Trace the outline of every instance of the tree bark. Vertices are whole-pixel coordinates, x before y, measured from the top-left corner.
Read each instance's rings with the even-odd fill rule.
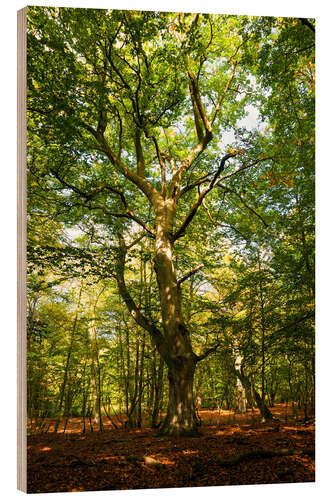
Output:
[[[152,427],[157,429],[158,425],[158,414],[159,414],[163,388],[163,383],[164,361],[160,356],[159,360],[159,364],[156,376],[155,377],[154,396],[154,400],[152,414]]]
[[[72,329],[70,333],[70,343],[68,347],[65,366],[64,367],[64,374],[62,384],[60,389],[58,409],[58,416],[55,425],[54,432],[57,433],[60,422],[62,409],[64,400],[70,366],[71,357],[74,343],[74,340],[78,318],[82,292],[83,288],[83,283],[81,280],[81,285],[80,287],[78,300],[75,313]]]
[[[239,377],[238,376],[236,381],[237,397],[237,411],[240,413],[246,413],[247,409],[247,406],[246,391]],[[236,354],[235,363],[235,369],[239,371],[241,370],[242,358],[238,351]]]
[[[260,412],[261,420],[263,422],[269,421],[273,419],[273,416],[266,404],[257,391],[252,387],[248,377],[239,370],[235,369],[234,371],[236,375],[241,382],[246,391],[247,399],[251,399],[252,394],[258,408]]]
[[[93,393],[92,391],[94,414],[94,421],[98,426],[100,431],[103,432],[103,425],[101,409],[101,377],[99,359],[99,351],[96,332],[95,318],[96,316],[96,308],[98,300],[102,292],[100,292],[97,297],[94,304],[91,297],[89,299],[90,303],[89,307],[92,320],[90,320],[88,328],[88,335],[91,353],[91,365],[92,381],[92,385]]]
[[[181,289],[178,283],[173,262],[173,244],[171,234],[175,209],[175,203],[170,199],[163,202],[156,212],[156,232],[154,266],[158,284],[164,334],[166,348],[163,353],[158,348],[168,368],[169,396],[167,415],[160,432],[171,436],[193,435],[198,433],[198,424],[196,416],[193,395],[194,374],[197,360],[192,348],[189,332],[184,322],[182,311]]]
[[[125,258],[127,249],[123,236],[119,234],[119,242],[118,257],[116,265],[116,277],[119,291],[135,321],[151,335],[152,340],[168,369],[169,391],[169,400],[166,420],[161,428],[160,433],[175,436],[198,434],[198,426],[193,398],[193,386],[195,367],[199,359],[193,351],[189,331],[184,322],[182,311],[181,287],[178,283],[173,261],[173,244],[174,240],[172,234],[176,204],[174,199],[163,200],[161,197],[155,204],[155,246],[154,267],[158,285],[161,311],[162,331],[150,319],[146,317],[136,305],[127,288],[124,277],[125,265]]]
[[[198,435],[198,421],[196,417],[194,400],[193,395],[193,384],[195,368],[195,362],[187,361],[179,359],[178,365],[168,366],[169,396],[167,414],[160,431],[161,435],[169,435],[174,437],[185,436]]]

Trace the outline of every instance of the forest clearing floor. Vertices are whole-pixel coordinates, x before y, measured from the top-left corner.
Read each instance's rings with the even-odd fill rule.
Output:
[[[291,417],[290,410],[283,405],[277,405],[270,409],[279,422],[260,424],[257,412],[250,411],[244,415],[236,415],[232,412],[204,410],[199,413],[202,421],[201,436],[176,439],[168,437],[158,437],[154,429],[113,429],[106,418],[103,432],[91,431],[88,423],[86,433],[82,433],[82,419],[70,419],[65,434],[59,426],[58,433],[50,432],[28,436],[28,493],[78,491],[139,489],[181,487],[310,482],[315,481],[314,450],[314,421],[305,423]]]

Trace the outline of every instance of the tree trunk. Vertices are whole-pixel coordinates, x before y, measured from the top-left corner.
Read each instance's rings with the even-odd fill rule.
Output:
[[[237,411],[240,413],[246,413],[247,409],[247,406],[246,391],[239,377],[238,376],[236,380],[237,398]],[[235,369],[239,371],[241,370],[242,358],[238,351],[236,351],[235,364]]]
[[[142,340],[141,345],[140,364],[139,373],[138,388],[138,392],[137,413],[138,413],[137,420],[137,424],[138,428],[142,428],[142,403],[143,389],[144,367],[145,342],[145,336],[144,334]]]
[[[160,201],[155,207],[156,217],[155,224],[156,230],[155,245],[154,268],[156,274],[159,292],[163,331],[159,330],[153,322],[142,313],[133,300],[127,288],[124,277],[125,265],[125,258],[127,249],[123,236],[119,234],[119,241],[118,256],[115,269],[118,289],[132,316],[140,326],[150,333],[152,340],[160,355],[168,367],[169,391],[169,399],[167,415],[160,432],[164,434],[176,436],[198,434],[198,428],[193,399],[193,386],[195,366],[199,358],[193,353],[189,331],[185,325],[182,313],[182,304],[180,284],[177,279],[173,261],[173,239],[172,235],[175,206],[174,200],[169,200]]]
[[[162,397],[163,385],[163,380],[164,362],[162,358],[160,356],[159,361],[159,363],[156,380],[155,379],[154,396],[154,401],[152,413],[152,426],[153,428],[157,428],[159,424],[158,423],[158,415],[160,410],[160,406]]]
[[[103,425],[101,409],[101,379],[99,359],[99,350],[97,340],[96,327],[95,323],[96,311],[96,307],[98,299],[102,292],[96,298],[94,305],[92,302],[92,298],[90,296],[90,314],[92,319],[88,326],[88,335],[91,353],[91,361],[92,383],[92,391],[94,414],[94,421],[98,426],[100,431],[103,432]]]
[[[195,368],[195,362],[190,360],[179,360],[179,363],[168,367],[169,395],[167,415],[163,423],[160,433],[164,435],[170,435],[175,437],[197,435],[198,433],[198,423],[195,412],[195,407],[193,395],[193,384]]]
[[[58,409],[58,416],[55,425],[54,432],[57,433],[60,422],[62,408],[63,406],[65,393],[70,366],[71,357],[74,344],[74,338],[76,333],[76,329],[78,318],[82,292],[83,288],[83,283],[81,280],[81,284],[79,292],[78,300],[75,313],[72,329],[70,333],[70,341],[67,352],[66,361],[64,368],[64,372],[63,381],[60,389]]]
[[[252,388],[251,383],[247,376],[239,370],[234,370],[236,375],[241,382],[246,391],[247,399],[250,399],[252,395],[258,408],[260,412],[261,420],[263,422],[269,421],[273,419],[273,416],[264,401],[256,390]]]
[[[180,285],[178,284],[173,261],[173,245],[170,233],[172,229],[174,212],[175,207],[171,205],[171,200],[167,200],[156,213],[156,232],[154,266],[158,284],[164,334],[164,345],[156,345],[168,368],[169,396],[167,415],[161,429],[160,433],[174,436],[193,435],[198,434],[198,424],[196,416],[193,395],[194,374],[197,360],[192,348],[189,332],[185,325],[182,312],[182,302]]]

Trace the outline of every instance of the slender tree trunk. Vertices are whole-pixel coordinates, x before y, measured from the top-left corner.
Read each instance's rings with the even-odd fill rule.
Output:
[[[140,344],[138,336],[136,342],[136,347],[135,368],[133,385],[134,385],[133,389],[130,396],[130,405],[129,410],[127,416],[127,426],[131,428],[136,427],[137,423],[136,419],[137,415],[137,405],[138,401],[137,397],[138,393],[138,383],[139,361],[139,348]],[[128,346],[128,367],[129,365],[129,358],[130,360],[129,353],[129,343]],[[128,370],[128,380],[132,376]]]
[[[96,315],[96,306],[99,298],[103,290],[98,294],[98,295],[94,303],[92,302],[92,298],[90,298],[90,314],[91,318],[88,330],[90,348],[91,352],[91,360],[93,399],[94,417],[94,421],[98,426],[100,431],[103,432],[103,426],[101,408],[101,388],[100,375],[99,352],[97,340],[95,319]]]
[[[237,377],[238,377],[242,384],[245,389],[247,395],[247,399],[251,398],[252,393],[256,404],[260,412],[262,422],[270,421],[274,418],[264,401],[254,387],[252,387],[250,381],[247,376],[243,374],[241,370],[234,369],[235,373]]]
[[[70,336],[70,342],[67,353],[66,361],[64,369],[64,375],[62,384],[60,390],[58,410],[58,416],[55,425],[54,433],[58,431],[64,399],[70,365],[70,361],[74,343],[74,339],[76,330],[77,323],[81,298],[83,287],[83,283],[82,281],[80,287],[78,300],[76,308],[74,320],[73,325]]]
[[[246,413],[247,407],[246,391],[239,377],[238,376],[236,381],[237,395],[237,409],[239,413]],[[241,371],[241,367],[242,361],[241,355],[237,352],[235,360],[235,369],[239,371]]]
[[[144,367],[145,342],[145,336],[143,333],[143,336],[141,344],[141,348],[140,363],[139,374],[138,389],[139,393],[137,407],[137,415],[138,413],[137,422],[138,428],[141,428],[142,424],[142,403],[143,389]]]
[[[163,384],[164,362],[162,358],[160,356],[159,361],[159,363],[156,380],[155,382],[154,401],[152,413],[152,427],[157,429],[158,425],[158,416],[160,409],[161,400],[162,398]]]
[[[258,249],[258,259],[259,281],[260,308],[261,335],[261,397],[262,401],[265,401],[265,392],[266,394],[265,387],[265,335],[266,331],[265,324],[265,317],[264,302],[263,287],[261,267],[261,261],[260,252]]]
[[[125,409],[126,415],[128,415],[129,407],[129,395],[128,378],[126,373],[125,360],[124,349],[121,329],[119,328],[119,337],[120,356],[121,374],[122,374],[121,378],[123,382],[123,386],[122,388],[124,392],[125,398]],[[123,411],[122,410],[121,406],[119,411]],[[126,324],[125,327],[126,329]]]

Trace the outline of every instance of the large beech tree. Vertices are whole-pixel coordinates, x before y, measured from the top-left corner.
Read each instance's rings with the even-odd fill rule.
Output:
[[[181,270],[177,268],[177,246],[199,219],[197,215],[205,209],[208,221],[221,202],[220,193],[229,191],[228,182],[241,177],[258,168],[272,167],[267,140],[257,132],[240,134],[238,144],[228,148],[225,133],[237,128],[237,121],[246,115],[249,106],[270,95],[262,91],[255,77],[256,63],[249,55],[274,41],[279,31],[279,24],[267,23],[266,29],[259,33],[253,29],[257,20],[252,18],[218,15],[34,7],[28,9],[28,27],[29,197],[34,199],[34,211],[70,226],[89,223],[103,229],[103,252],[109,252],[112,260],[106,272],[116,280],[120,294],[134,320],[149,334],[168,369],[169,405],[162,432],[176,436],[197,433],[197,425],[193,397],[193,380],[197,364],[217,348],[217,344],[209,345],[204,352],[194,353],[190,329],[183,316],[181,285],[203,267],[199,257],[195,267]],[[160,321],[156,321],[135,299],[128,284],[129,253],[135,244],[145,238],[152,241],[154,268],[159,292]],[[294,19],[295,30],[304,29],[304,23]],[[253,216],[263,218],[252,208]]]

